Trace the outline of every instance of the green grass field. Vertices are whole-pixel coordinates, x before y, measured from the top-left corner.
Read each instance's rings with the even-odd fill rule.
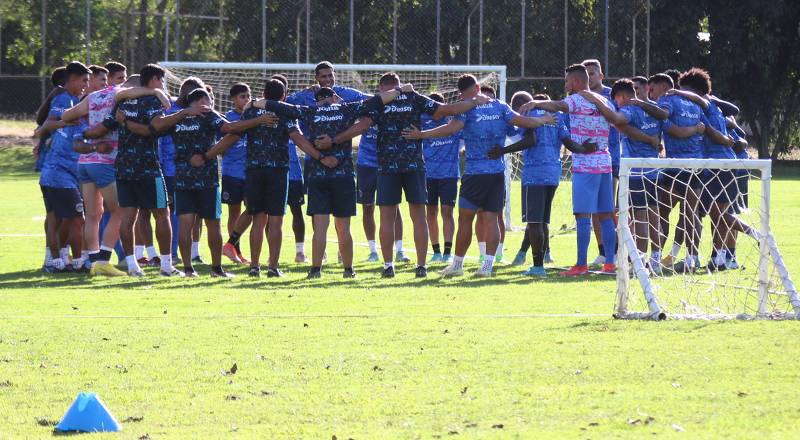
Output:
[[[241,267],[233,281],[160,279],[151,268],[146,279],[90,279],[80,275],[42,276],[42,205],[28,149],[0,148],[0,192],[4,198],[0,221],[0,438],[46,438],[79,391],[96,391],[123,425],[123,432],[91,437],[144,439],[169,438],[542,438],[793,438],[793,416],[799,413],[796,322],[623,322],[612,319],[615,279],[596,275],[587,279],[531,281],[510,266],[498,266],[496,278],[441,280],[433,273],[427,280],[415,280],[411,265],[401,266],[396,280],[380,280],[378,265],[365,265],[366,247],[356,246],[358,280],[342,280],[338,266],[332,265],[321,280],[305,281],[307,267],[285,262],[286,278],[249,280]],[[800,202],[795,196],[800,176],[784,170],[773,183],[773,226],[790,270],[800,277],[800,238],[794,233]],[[554,257],[562,266],[574,262],[574,234],[553,238]],[[507,255],[512,257],[522,237],[518,232],[507,235]],[[288,224],[282,261],[290,262],[293,252]],[[355,242],[365,243],[359,220],[354,221]],[[410,224],[407,220],[405,243],[411,248]],[[472,258],[466,270],[473,271],[478,263]]]

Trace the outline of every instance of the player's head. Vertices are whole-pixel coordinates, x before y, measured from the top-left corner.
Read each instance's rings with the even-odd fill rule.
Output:
[[[480,93],[490,97],[493,99],[496,99],[496,93],[495,89],[491,86],[487,85],[481,85],[480,88]]]
[[[126,78],[125,82],[121,84],[121,87],[128,88],[140,86],[140,74],[134,74]]]
[[[108,70],[108,81],[110,85],[114,86],[118,86],[126,81],[127,73],[126,67],[122,63],[111,61],[106,63],[104,67]]]
[[[192,107],[207,106],[214,105],[210,94],[203,88],[197,88],[188,93],[186,99],[188,106]]]
[[[512,96],[510,104],[513,111],[518,111],[521,106],[533,100],[531,94],[525,91],[516,91]]]
[[[650,77],[648,81],[649,96],[651,100],[657,101],[661,97],[670,89],[674,88],[674,83],[671,77],[664,73],[659,73]]]
[[[250,88],[247,84],[243,83],[236,83],[230,88],[229,95],[230,100],[234,106],[237,110],[241,111],[244,107],[251,99],[251,92]]]
[[[325,105],[338,103],[340,100],[340,98],[335,92],[332,88],[326,87],[321,87],[316,91],[315,95],[315,99],[318,105]]]
[[[282,82],[276,79],[271,79],[266,81],[264,90],[263,97],[269,100],[277,101],[281,101],[285,99],[286,93],[286,89]]]
[[[533,96],[533,100],[538,101],[549,101],[552,99],[551,98],[548,94],[544,93],[538,93]]]
[[[91,74],[89,85],[89,92],[105,89],[108,85],[108,70],[102,66],[92,65],[88,67],[92,73]]]
[[[596,59],[587,59],[581,63],[586,69],[588,76],[588,82],[590,89],[594,90],[602,87],[602,82],[604,78],[600,61]]]
[[[54,69],[51,75],[51,80],[53,87],[64,87],[67,78],[66,71],[66,66],[61,66]]]
[[[445,99],[444,96],[439,93],[434,92],[429,95],[429,98],[434,101],[438,103],[443,104],[445,103]]]
[[[389,91],[395,88],[400,86],[400,78],[396,73],[392,72],[387,72],[382,75],[379,80],[378,86],[380,92],[384,92]]]
[[[196,89],[200,88],[205,89],[206,87],[205,83],[199,78],[194,76],[191,76],[184,79],[179,88],[179,92],[176,104],[181,107],[187,107],[188,105],[187,97],[190,92]]]
[[[632,79],[636,93],[636,98],[643,100],[647,100],[649,96],[648,89],[648,79],[643,76],[636,76],[632,78]]]
[[[681,89],[685,89],[698,94],[702,96],[710,94],[711,90],[711,78],[707,71],[700,68],[694,67],[680,75],[679,82]]]
[[[212,104],[213,106],[214,98],[214,93],[213,88],[211,85],[207,84],[204,87],[211,99]]]
[[[459,91],[461,99],[469,99],[475,97],[482,91],[476,77],[470,74],[463,74],[457,81],[457,87]]]
[[[66,79],[65,83],[65,87],[70,94],[74,96],[78,96],[84,93],[88,86],[91,73],[91,70],[83,64],[77,61],[73,61],[65,66]]]
[[[679,83],[679,80],[681,73],[678,69],[669,69],[663,72],[663,73],[667,75],[672,79],[674,86],[674,87],[678,87]]]
[[[328,61],[323,61],[318,63],[315,67],[315,78],[318,84],[322,87],[333,87],[335,80],[335,74],[333,65]]]
[[[623,79],[617,80],[613,85],[611,91],[611,97],[618,106],[621,107],[627,103],[631,99],[636,97],[636,94],[633,81],[624,77]]]
[[[140,71],[140,85],[144,87],[164,89],[164,79],[166,72],[162,67],[156,64],[146,64]]]
[[[285,75],[279,74],[274,74],[269,78],[271,79],[275,79],[281,81],[288,92],[288,80]]]
[[[589,76],[586,67],[582,64],[574,64],[569,66],[565,70],[565,88],[568,93],[573,93],[588,89]]]

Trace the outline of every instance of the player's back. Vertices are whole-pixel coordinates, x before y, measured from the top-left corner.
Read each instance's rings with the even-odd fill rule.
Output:
[[[216,140],[216,133],[225,121],[224,117],[213,111],[202,115],[188,116],[175,125],[171,131],[174,144],[175,144],[176,188],[181,190],[215,187],[218,183],[218,166],[216,157],[208,161],[201,167],[195,167],[190,164],[190,160],[194,154],[202,154],[209,150],[214,144]]]
[[[247,140],[247,135],[242,132],[240,139],[223,154],[221,161],[222,175],[235,177],[241,179],[245,179],[245,165],[247,150],[246,146]],[[224,114],[225,119],[231,122],[239,121],[241,118],[241,114],[235,110],[230,110]]]
[[[141,179],[147,177],[157,177],[162,174],[158,156],[158,138],[152,137],[145,137],[137,135],[124,127],[119,127],[119,138],[118,151],[116,160],[117,174],[118,179],[129,180]],[[119,104],[119,108],[129,119],[142,124],[147,125],[154,116],[163,113],[160,101],[154,96],[146,96],[139,98],[126,100]],[[108,116],[113,119],[113,114]]]
[[[494,99],[487,103],[479,105],[473,108],[456,118],[464,123],[462,134],[465,146],[465,174],[484,174],[505,172],[504,158],[488,159],[488,151],[494,147],[503,145],[506,137],[508,122],[517,114],[504,102]]]
[[[364,166],[374,168],[378,168],[377,151],[377,144],[378,130],[376,125],[372,125],[365,133],[361,135],[360,141],[358,146],[357,163],[360,166]]]
[[[288,150],[289,134],[292,130],[297,129],[297,121],[278,115],[278,123],[272,125],[260,124],[246,131],[247,139],[246,155],[247,159],[246,165],[247,169],[268,167],[281,168],[288,168],[289,155]],[[243,113],[241,119],[246,120],[256,118],[268,113],[265,109],[251,107]]]
[[[633,105],[626,105],[619,110],[625,115],[628,120],[628,125],[650,136],[659,136],[661,129],[661,122],[648,114],[640,107]],[[648,143],[632,139],[628,136],[622,135],[623,153],[623,157],[632,158],[654,158],[658,157],[658,151]]]
[[[423,156],[425,161],[426,171],[426,177],[431,179],[458,178],[460,173],[459,164],[459,151],[462,140],[460,132],[454,135],[442,138],[434,138],[423,141]],[[432,119],[429,115],[423,115],[421,122],[421,129],[426,130],[432,129],[449,123],[453,117],[447,117],[436,120]]]
[[[709,136],[704,136],[704,157],[716,159],[730,159],[737,158],[732,148],[726,145],[713,142]],[[723,135],[728,135],[726,120],[722,112],[719,108],[713,101],[709,101],[709,105],[705,112],[706,119],[709,124]]]
[[[703,148],[704,143],[702,135],[696,134],[687,138],[676,138],[665,132],[670,123],[680,127],[687,127],[694,126],[703,121],[704,117],[703,111],[700,106],[684,98],[677,95],[668,95],[660,98],[657,105],[669,112],[668,123],[664,123],[664,140],[666,157],[675,158],[702,158],[704,153]]]

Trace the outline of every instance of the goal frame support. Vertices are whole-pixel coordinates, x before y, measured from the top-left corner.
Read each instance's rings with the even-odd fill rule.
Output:
[[[667,314],[659,304],[653,283],[639,258],[633,258],[633,271],[643,291],[649,310],[632,312],[627,309],[630,286],[628,259],[632,252],[637,252],[634,238],[628,225],[630,220],[630,206],[628,198],[631,168],[654,168],[658,169],[675,168],[690,170],[715,169],[736,170],[740,169],[755,170],[761,173],[760,227],[758,281],[758,311],[756,316],[737,315],[736,318],[771,318],[800,319],[800,299],[779,251],[770,227],[771,170],[772,160],[732,159],[682,159],[660,158],[622,158],[620,162],[618,199],[619,219],[617,230],[617,237],[619,245],[618,256],[616,306],[613,317],[624,319],[649,319],[653,320],[674,319],[708,319],[730,316],[702,315],[687,315]],[[774,264],[789,298],[794,312],[779,316],[769,313],[767,309],[769,294],[769,266],[770,260]]]

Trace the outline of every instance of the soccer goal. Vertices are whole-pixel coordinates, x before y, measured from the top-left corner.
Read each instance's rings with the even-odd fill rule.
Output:
[[[750,319],[754,318],[795,319],[800,317],[800,300],[782,258],[770,226],[770,202],[771,160],[663,159],[624,158],[621,162],[618,200],[619,206],[617,292],[613,316],[625,319]],[[670,258],[670,243],[682,248],[685,257]],[[652,253],[654,242],[662,247],[664,258]],[[673,202],[675,206],[668,216],[665,211]]]

